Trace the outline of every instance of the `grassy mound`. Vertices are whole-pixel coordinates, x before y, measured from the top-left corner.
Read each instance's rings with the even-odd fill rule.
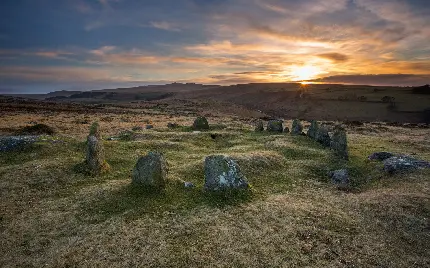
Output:
[[[51,135],[55,134],[55,130],[51,127],[47,125],[43,124],[35,124],[37,125],[27,126],[21,129],[16,133],[19,135]]]

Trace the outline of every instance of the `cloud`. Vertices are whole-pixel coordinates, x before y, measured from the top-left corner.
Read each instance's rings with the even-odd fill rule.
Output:
[[[177,32],[181,31],[177,26],[176,24],[167,22],[168,21],[151,21],[150,24],[150,26],[157,29],[161,29],[161,30]]]
[[[378,74],[376,75],[342,75],[332,76],[311,80],[309,81],[313,82],[337,83],[369,85],[408,86],[415,86],[422,85],[430,83],[430,74],[425,75],[407,74]]]
[[[317,56],[321,58],[328,59],[335,62],[343,62],[348,61],[349,57],[349,56],[346,55],[341,53],[332,52],[330,53],[324,53],[316,55]]]

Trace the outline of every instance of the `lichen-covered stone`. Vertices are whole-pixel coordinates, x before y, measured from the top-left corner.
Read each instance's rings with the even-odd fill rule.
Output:
[[[347,140],[346,131],[340,126],[336,126],[334,130],[334,132],[330,146],[340,158],[347,160],[349,159],[348,152]]]
[[[385,171],[390,174],[400,173],[415,170],[417,169],[430,168],[430,163],[425,161],[416,159],[408,156],[402,155],[398,155],[386,159],[383,161],[384,167],[384,171]]]
[[[255,129],[256,132],[260,132],[264,131],[264,126],[263,121],[260,120],[256,122]]]
[[[282,133],[283,131],[283,121],[281,120],[269,120],[267,126],[267,131],[270,132],[278,132]]]
[[[197,117],[194,122],[193,125],[193,129],[198,130],[205,130],[209,129],[209,125],[207,119],[204,117]]]
[[[348,172],[346,169],[339,169],[341,170],[337,170],[330,172],[329,171],[329,176],[332,182],[338,189],[345,190],[349,188],[350,188],[350,180]]]
[[[87,140],[86,161],[85,162],[91,174],[96,175],[101,173],[107,169],[109,168],[109,167],[105,160],[104,153],[103,141],[99,139],[95,136],[90,134],[87,138]]]
[[[242,173],[238,164],[234,160],[227,156],[221,155],[214,155],[206,157],[205,162],[205,182],[204,186],[205,190],[212,191],[226,190],[233,189],[248,189],[248,184],[245,177]]]
[[[0,152],[5,152],[24,149],[25,148],[38,140],[38,136],[8,136],[4,137],[0,137]]]
[[[147,187],[161,188],[165,188],[167,182],[168,167],[167,162],[162,154],[158,152],[149,152],[148,154],[139,158],[133,170],[132,177],[132,184]]]
[[[313,120],[312,119],[311,124],[307,132],[307,136],[312,139],[316,140],[317,133],[319,126],[318,122],[315,120]]]
[[[98,122],[94,122],[91,126],[90,129],[89,136],[95,136],[98,140],[102,140],[102,138],[100,126]]]
[[[329,133],[326,127],[322,126],[319,126],[316,133],[316,141],[323,145],[323,146],[328,147],[329,147],[331,142],[331,137],[330,139]]]
[[[303,130],[303,126],[300,120],[299,119],[295,119],[295,121],[294,119],[292,123],[291,134],[294,135],[301,135]]]

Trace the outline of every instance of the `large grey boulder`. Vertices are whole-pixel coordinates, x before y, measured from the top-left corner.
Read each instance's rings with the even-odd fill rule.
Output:
[[[430,163],[425,161],[416,159],[408,156],[402,155],[396,155],[398,156],[393,156],[384,160],[383,161],[384,167],[384,171],[385,171],[390,174],[400,173],[410,171],[416,170],[417,169],[430,168]]]
[[[332,137],[332,142],[331,140],[330,146],[340,158],[347,160],[349,159],[348,152],[347,140],[346,131],[340,126],[336,126],[334,130],[334,133]]]
[[[133,170],[132,175],[132,183],[136,185],[148,187],[152,187],[162,189],[167,185],[168,179],[167,181],[168,167],[167,162],[162,154],[158,152],[149,152],[148,154],[139,158]]]
[[[246,178],[242,173],[238,164],[231,158],[227,156],[221,155],[214,155],[206,157],[205,162],[205,180],[204,189],[210,191],[214,191],[234,189],[248,189],[248,184]]]
[[[303,130],[303,126],[300,120],[296,119],[295,120],[294,119],[292,123],[291,134],[294,135],[301,135]]]
[[[283,120],[269,120],[267,126],[267,131],[270,132],[278,132],[282,133],[284,129],[283,128]]]
[[[7,136],[3,137],[0,137],[0,152],[5,152],[25,149],[25,148],[38,140],[38,136]]]
[[[313,120],[312,119],[311,124],[307,132],[307,136],[312,139],[316,140],[317,133],[319,126],[318,122],[315,120]]]
[[[209,125],[207,119],[204,117],[197,117],[194,122],[193,125],[193,129],[196,130],[205,130],[209,129]]]
[[[341,170],[337,170],[330,172],[329,171],[329,176],[332,182],[338,189],[345,190],[349,188],[350,188],[350,180],[348,172],[346,169],[339,169]]]
[[[329,133],[326,127],[322,126],[319,126],[316,133],[316,141],[323,145],[323,146],[328,147],[329,147],[331,142],[331,137],[330,139]]]
[[[263,121],[260,120],[256,122],[255,126],[255,130],[256,132],[260,132],[264,131],[264,126]]]
[[[85,162],[91,174],[96,175],[101,173],[109,168],[109,165],[106,163],[104,153],[103,140],[99,139],[94,135],[88,135],[87,140],[86,158]]]

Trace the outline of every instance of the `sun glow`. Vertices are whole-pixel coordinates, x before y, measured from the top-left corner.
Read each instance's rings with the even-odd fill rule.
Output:
[[[316,66],[312,65],[306,65],[302,66],[294,66],[291,70],[290,74],[293,80],[299,81],[304,80],[308,80],[316,78],[318,75],[323,73],[322,69]]]

